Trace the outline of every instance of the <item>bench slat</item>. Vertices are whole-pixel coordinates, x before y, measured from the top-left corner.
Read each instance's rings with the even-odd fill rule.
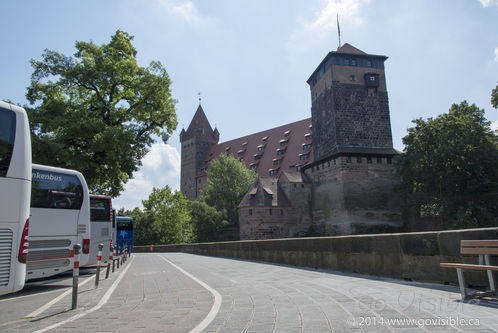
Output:
[[[461,247],[498,247],[498,240],[461,240]]]
[[[498,266],[477,265],[471,264],[451,263],[440,263],[440,267],[450,268],[470,269],[471,270],[485,270],[498,271]]]
[[[479,248],[475,247],[470,248],[464,247],[462,247],[461,250],[461,254],[480,254],[487,255],[485,254],[492,255],[498,255],[498,248],[480,247]]]

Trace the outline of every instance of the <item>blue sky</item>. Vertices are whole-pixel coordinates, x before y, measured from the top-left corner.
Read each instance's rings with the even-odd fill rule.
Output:
[[[143,166],[127,185],[124,193],[114,201],[116,206],[132,209],[148,196],[153,186],[161,187],[167,184],[174,189],[179,189],[180,161],[179,133],[183,126],[187,127],[198,105],[198,91],[202,97],[202,105],[212,125],[217,126],[224,141],[310,117],[310,94],[306,80],[327,53],[338,46],[336,14],[340,17],[342,43],[347,42],[368,53],[387,55],[386,69],[394,147],[403,150],[402,140],[413,119],[435,117],[447,111],[452,104],[466,100],[485,109],[487,119],[498,125],[498,110],[491,108],[490,94],[498,79],[498,0],[397,0],[250,0],[131,0],[41,1],[1,1],[0,7],[3,17],[0,26],[2,77],[0,81],[0,98],[23,104],[32,69],[28,60],[39,59],[46,48],[69,55],[74,53],[75,40],[106,43],[118,28],[133,35],[140,66],[147,66],[151,60],[160,60],[171,76],[173,97],[178,100],[177,111],[179,126],[167,144],[156,143],[143,161]]]

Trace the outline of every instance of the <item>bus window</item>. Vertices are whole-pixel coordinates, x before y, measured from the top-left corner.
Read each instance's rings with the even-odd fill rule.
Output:
[[[0,177],[6,177],[12,156],[13,149],[14,145],[15,135],[16,122],[15,113],[9,110],[4,109],[0,107]]]
[[[79,210],[81,208],[83,195],[81,183],[76,175],[59,173],[57,172],[34,169],[33,168],[32,179],[31,207],[44,208],[67,209]]]

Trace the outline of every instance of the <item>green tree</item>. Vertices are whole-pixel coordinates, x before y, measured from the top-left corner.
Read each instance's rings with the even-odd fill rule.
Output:
[[[219,240],[219,235],[221,231],[228,223],[224,218],[224,214],[202,201],[189,201],[188,206],[191,217],[191,221],[194,232],[194,241],[199,242],[211,242]]]
[[[492,104],[494,108],[498,108],[498,83],[497,86],[492,90],[491,101]]]
[[[192,226],[190,222],[190,215],[187,206],[188,202],[182,193],[178,191],[172,192],[168,185],[160,189],[154,187],[148,199],[142,201],[144,208],[144,225],[147,225],[148,233],[148,241],[163,244],[174,244],[191,242],[193,235]]]
[[[174,107],[176,102],[171,96],[170,85],[170,78],[160,62],[151,62],[147,68],[139,67],[136,60],[137,51],[132,44],[133,37],[119,29],[111,38],[110,43],[99,46],[91,42],[76,41],[75,45],[76,51],[72,57],[50,50],[45,50],[41,61],[31,60],[31,64],[34,70],[26,95],[33,108],[27,107],[32,130],[33,162],[75,169],[83,173],[91,190],[98,193],[116,196],[123,190],[123,186],[141,164],[141,160],[148,151],[156,136],[160,136],[165,143],[177,125],[177,121]]]
[[[209,205],[224,213],[228,221],[233,224],[238,224],[238,218],[237,207],[243,196],[258,177],[255,172],[246,168],[244,163],[231,156],[221,154],[219,158],[211,162],[210,170],[208,172],[208,177],[209,181],[205,184],[201,198]]]
[[[420,119],[414,120],[415,127],[408,129],[408,135],[402,139],[405,146],[404,153],[396,159],[397,169],[402,179],[398,187],[406,204],[420,206],[423,214],[440,216],[452,220],[457,227],[466,227],[498,225],[497,215],[498,171],[498,149],[495,143],[496,137],[489,127],[490,123],[485,119],[483,110],[464,101],[460,105],[454,104],[447,114],[441,115],[434,119],[430,118],[426,121]]]

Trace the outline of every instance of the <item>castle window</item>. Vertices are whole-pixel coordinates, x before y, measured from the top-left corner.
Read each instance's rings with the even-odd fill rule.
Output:
[[[332,160],[334,161],[334,165],[338,164],[337,163],[337,160],[336,159]]]
[[[312,145],[311,143],[309,144],[303,144],[303,150],[311,149]]]
[[[350,81],[356,81],[355,76],[356,75],[350,75]]]
[[[351,156],[347,156],[346,159],[346,163],[352,163],[352,159]]]
[[[372,164],[372,158],[371,157],[367,157],[367,162],[368,164]]]
[[[282,208],[280,211],[281,215],[284,215],[284,210]]]
[[[279,171],[278,167],[277,169],[270,169],[269,171],[269,175],[272,176],[277,175]]]
[[[297,186],[297,184],[293,184],[294,188],[298,187]]]
[[[357,157],[357,163],[362,163],[362,157],[358,156],[360,157]]]
[[[281,155],[285,154],[286,150],[287,149],[278,149],[277,151],[277,155]]]
[[[304,188],[306,186],[303,184],[301,184],[301,188]]]
[[[391,157],[387,157],[386,160],[387,164],[392,164],[392,158]]]
[[[269,211],[269,215],[272,215],[272,209],[270,207]]]
[[[381,157],[377,157],[377,164],[382,164],[382,158]]]
[[[331,166],[330,159],[328,162],[328,167],[330,167]]]
[[[307,160],[309,157],[309,153],[305,154],[300,154],[299,156],[301,161],[302,160]]]
[[[351,65],[354,66],[356,66],[357,63],[356,60],[352,59],[351,61]]]
[[[349,65],[350,61],[349,63],[349,59],[345,59],[344,61],[345,65]]]
[[[249,215],[252,215],[253,214],[253,210],[251,209],[249,209]]]
[[[372,63],[369,59],[367,62],[367,67],[372,67]]]

